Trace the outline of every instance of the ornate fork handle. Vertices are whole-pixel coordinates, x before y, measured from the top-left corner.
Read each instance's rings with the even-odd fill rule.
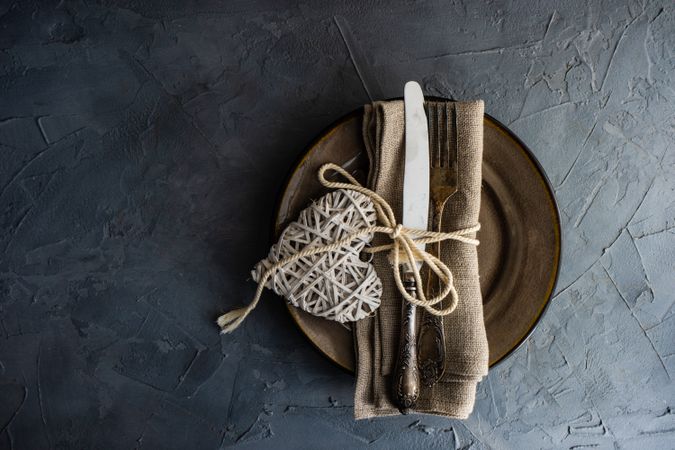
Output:
[[[445,369],[445,361],[446,357],[445,346],[445,336],[442,317],[425,313],[423,316],[423,321],[419,335],[419,347],[422,354],[419,363],[419,369],[421,373],[422,384],[428,387],[436,383],[441,377]],[[437,231],[441,231],[441,218],[443,210],[443,205],[435,204],[432,219],[432,230]],[[439,292],[440,279],[429,274],[428,287],[427,291],[428,295],[434,295]],[[436,257],[440,257],[440,242],[433,245],[430,252]]]

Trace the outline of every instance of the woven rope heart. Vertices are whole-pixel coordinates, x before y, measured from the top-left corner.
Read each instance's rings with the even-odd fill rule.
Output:
[[[358,320],[370,316],[379,307],[382,290],[382,285],[373,265],[360,259],[360,252],[371,242],[373,235],[369,234],[335,250],[302,258],[276,271],[265,286],[284,297],[293,305],[313,315],[344,323]],[[272,246],[267,258],[258,263],[252,272],[253,279],[258,282],[265,271],[274,264],[307,248],[323,246],[338,241],[359,230],[375,225],[378,217],[373,204],[368,197],[358,192],[339,189],[323,196],[301,212],[297,220],[288,225],[282,233],[277,243]]]

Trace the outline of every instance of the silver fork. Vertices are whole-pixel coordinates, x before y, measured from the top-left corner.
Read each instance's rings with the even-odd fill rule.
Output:
[[[456,131],[457,127],[456,114],[453,114],[453,128],[452,133],[455,138],[455,145],[450,146],[450,136],[448,128],[449,114],[447,102],[428,104],[428,114],[429,136],[435,136],[435,141],[431,142],[430,149],[431,159],[430,188],[431,200],[433,208],[431,231],[442,231],[442,215],[448,199],[458,191],[458,176]],[[419,354],[418,363],[422,383],[426,386],[432,386],[441,378],[445,369],[445,338],[442,316],[437,316],[424,311],[422,324],[418,340],[418,350]],[[432,297],[440,292],[441,282],[430,270],[427,285],[427,297]],[[440,258],[441,248],[441,242],[432,245],[429,252]]]

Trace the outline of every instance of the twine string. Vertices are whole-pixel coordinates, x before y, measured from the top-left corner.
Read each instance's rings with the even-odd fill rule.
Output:
[[[304,248],[297,253],[282,259],[271,265],[260,276],[255,294],[248,306],[230,311],[218,317],[217,322],[223,333],[230,333],[237,328],[257,305],[267,282],[278,270],[294,263],[300,259],[337,250],[344,246],[348,246],[355,240],[374,233],[387,234],[393,243],[364,249],[363,252],[370,253],[389,252],[394,278],[398,291],[407,302],[423,308],[431,314],[439,316],[447,315],[453,312],[458,302],[458,296],[454,285],[452,273],[447,265],[436,257],[418,247],[422,245],[448,240],[453,240],[472,245],[478,245],[479,241],[471,236],[480,229],[480,224],[449,232],[438,232],[409,228],[397,223],[391,206],[377,193],[363,186],[339,165],[329,163],[319,167],[318,178],[322,185],[328,188],[351,190],[365,195],[373,202],[380,224],[360,229],[339,240],[329,244]],[[428,266],[441,280],[443,288],[435,297],[427,298],[423,289],[417,289],[417,297],[410,295],[403,286],[399,266],[404,265],[412,272],[417,286],[424,286],[417,263],[419,261]],[[348,183],[327,180],[326,171],[334,171],[346,179]],[[437,305],[449,295],[450,299],[446,308],[438,308]]]

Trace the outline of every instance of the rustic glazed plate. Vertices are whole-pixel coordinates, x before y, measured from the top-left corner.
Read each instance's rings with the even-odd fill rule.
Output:
[[[483,185],[481,202],[478,256],[485,322],[490,351],[489,360],[491,366],[501,361],[513,352],[532,332],[551,298],[557,278],[561,244],[559,215],[551,186],[536,159],[520,140],[503,125],[486,114],[484,122],[484,136]],[[320,136],[309,148],[292,172],[283,191],[278,207],[275,225],[276,236],[313,199],[318,198],[326,192],[317,179],[317,170],[323,163],[332,162],[342,165],[362,182],[367,178],[368,162],[362,138],[362,108],[339,120]],[[322,353],[340,366],[350,371],[354,370],[354,348],[351,332],[338,323],[315,317],[289,305],[290,313],[301,330]]]

